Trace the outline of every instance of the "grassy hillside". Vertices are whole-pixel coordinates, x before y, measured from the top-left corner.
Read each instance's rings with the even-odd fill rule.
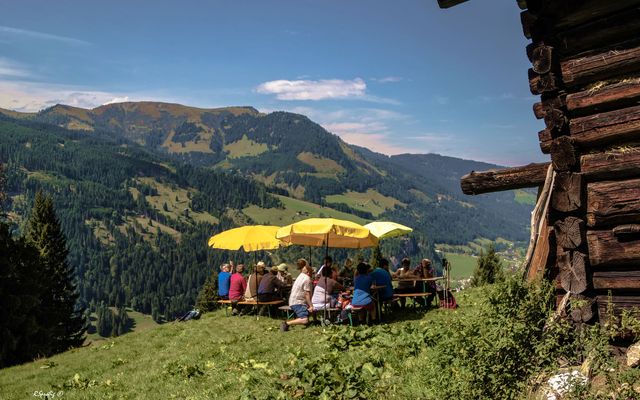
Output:
[[[332,336],[351,338],[362,332],[362,328],[353,329],[346,326],[325,329],[320,327],[296,328],[285,334],[278,331],[278,320],[252,317],[225,317],[222,311],[203,315],[202,320],[166,324],[150,330],[136,332],[20,366],[0,370],[0,398],[15,399],[30,398],[34,390],[64,392],[64,399],[143,398],[235,399],[242,398],[276,398],[279,394],[289,398],[294,394],[280,387],[282,375],[290,372],[292,364],[303,362],[307,357],[316,357],[328,351]],[[387,398],[402,399],[414,397],[421,389],[420,370],[414,366],[425,361],[424,356],[395,359],[405,351],[399,347],[395,352],[379,353],[378,357],[393,364],[398,370],[389,369],[381,376]],[[445,323],[450,317],[450,311],[436,310],[423,315],[409,313],[388,325],[376,326],[375,331],[399,330],[411,327]],[[351,380],[357,380],[359,375],[378,374],[379,365],[367,361],[358,347],[351,349],[347,347],[339,353],[342,360],[353,365]],[[462,306],[456,314],[474,314],[475,293],[459,295]]]
[[[253,205],[243,209],[243,213],[259,224],[263,224],[286,225],[306,218],[319,217],[329,217],[348,220],[365,225],[368,221],[357,216],[325,207],[309,202],[279,195],[275,195],[283,203],[283,208],[264,208]]]
[[[346,326],[295,328],[286,333],[279,332],[277,319],[246,317],[225,317],[222,311],[205,314],[201,320],[166,324],[153,329],[134,333],[22,365],[0,370],[0,399],[33,399],[34,392],[53,393],[63,399],[312,399],[423,399],[427,400],[524,399],[543,399],[542,384],[561,367],[578,368],[588,353],[593,381],[562,399],[569,400],[639,398],[640,370],[627,368],[609,352],[607,339],[621,331],[585,326],[579,336],[570,324],[562,321],[547,322],[555,300],[551,285],[526,287],[515,278],[504,283],[457,293],[458,310],[431,310],[426,313],[398,312],[379,325],[353,328]],[[633,334],[640,333],[635,324]]]
[[[150,315],[143,314],[128,308],[126,310],[128,315],[132,322],[130,328],[130,332],[126,333],[127,335],[136,332],[141,332],[161,326],[156,322],[154,321]],[[95,320],[96,322],[96,313],[90,315],[91,326],[90,327],[85,341],[85,345],[102,345],[106,341],[113,340],[111,338],[100,336],[96,331]],[[111,307],[112,312],[116,310],[116,307]]]

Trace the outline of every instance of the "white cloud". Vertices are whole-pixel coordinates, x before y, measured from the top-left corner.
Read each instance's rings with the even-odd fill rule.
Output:
[[[408,153],[415,153],[417,150],[407,147],[399,146],[393,143],[388,134],[355,133],[343,133],[339,135],[345,142],[367,148],[373,151],[388,155],[392,155]]]
[[[392,124],[410,122],[410,117],[395,111],[378,108],[356,108],[347,110],[343,109],[331,111],[326,111],[309,107],[300,106],[289,109],[289,111],[305,115],[322,126],[328,131],[337,135],[343,140],[348,143],[368,148],[374,151],[389,155],[413,152],[417,151],[399,143],[401,139],[394,135]]]
[[[122,97],[115,97],[108,101],[104,103],[104,105],[109,104],[118,103],[127,102],[131,101],[129,97],[130,96],[124,96]]]
[[[35,31],[4,26],[0,25],[0,36],[9,39],[19,37],[33,39],[52,41],[60,42],[72,45],[90,45],[90,43],[86,41],[74,38],[52,34]]]
[[[329,79],[331,80],[278,80],[265,82],[259,85],[256,89],[257,92],[263,94],[275,94],[277,99],[282,100],[314,100],[337,99],[365,97],[367,85],[361,78],[356,78],[352,80]]]
[[[395,83],[404,80],[402,77],[392,76],[387,76],[389,77],[377,78],[372,78],[373,81],[380,83]]]
[[[22,65],[6,58],[0,57],[0,78],[26,78],[32,75],[28,69]]]
[[[139,94],[134,95],[94,90],[86,88],[65,85],[16,81],[0,81],[0,107],[25,112],[35,112],[59,103],[84,108],[93,108],[105,104],[124,101],[153,100],[160,100],[156,97]]]

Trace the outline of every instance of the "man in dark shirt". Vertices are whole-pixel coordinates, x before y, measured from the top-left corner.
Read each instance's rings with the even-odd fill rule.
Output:
[[[281,296],[279,295],[278,291],[280,291],[284,285],[282,281],[277,278],[278,271],[277,268],[271,268],[267,274],[266,273],[260,282],[258,289],[258,301],[265,302],[277,300],[281,300]]]

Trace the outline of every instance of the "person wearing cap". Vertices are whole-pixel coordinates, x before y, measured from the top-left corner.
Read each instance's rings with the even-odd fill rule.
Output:
[[[284,285],[282,281],[278,279],[277,275],[278,273],[278,267],[272,267],[264,276],[261,280],[259,285],[258,292],[258,301],[263,302],[267,302],[281,299],[277,292],[281,290]]]
[[[250,274],[248,278],[246,289],[244,295],[245,300],[257,300],[257,290],[260,284],[261,280],[265,274],[265,264],[263,261],[259,261],[256,265],[255,272]]]
[[[277,277],[278,271],[277,267],[267,268],[267,271],[260,281],[257,294],[258,302],[269,302],[278,300],[282,300],[281,291],[284,285]],[[260,305],[258,315],[265,315],[267,308],[272,306],[266,305]]]
[[[283,263],[282,263],[275,267],[277,270],[277,277],[283,284],[284,285],[292,285],[293,281],[292,275],[288,273],[288,268],[287,264]]]

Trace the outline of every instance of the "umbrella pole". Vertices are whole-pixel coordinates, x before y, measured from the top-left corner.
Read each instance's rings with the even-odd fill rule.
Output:
[[[257,262],[257,252],[254,252],[254,271],[255,277],[254,275],[255,285],[255,290],[256,310],[256,319],[260,318],[259,317],[258,296],[258,291]]]

